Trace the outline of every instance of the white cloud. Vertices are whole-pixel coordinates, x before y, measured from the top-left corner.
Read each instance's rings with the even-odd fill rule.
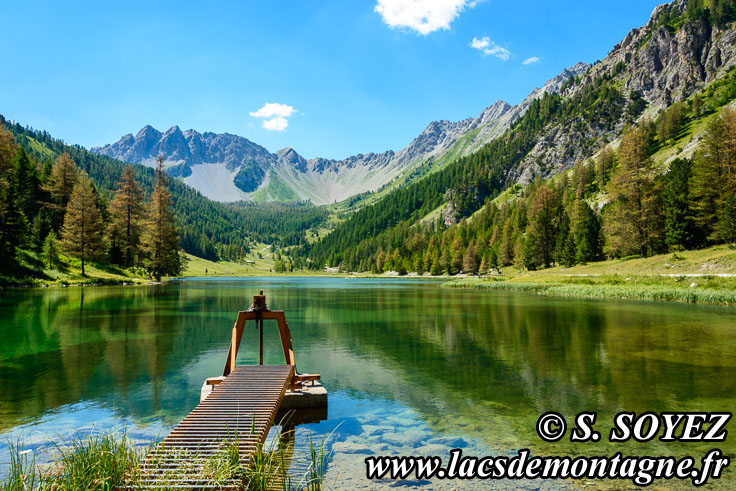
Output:
[[[487,37],[477,38],[475,36],[469,46],[482,52],[483,56],[493,55],[502,60],[506,61],[510,58],[511,54],[509,50],[498,45]]]
[[[263,121],[262,126],[265,129],[275,131],[283,131],[287,128],[288,124],[288,120],[283,117],[274,117],[276,118],[267,119]]]
[[[498,45],[489,39],[488,36],[484,36],[479,39],[475,37],[473,39],[470,43],[470,47],[479,51],[485,56],[492,55],[505,61],[511,58],[511,51]]]
[[[288,126],[288,117],[292,115],[295,111],[294,107],[285,104],[273,103],[265,103],[263,107],[254,112],[248,113],[253,117],[265,119],[262,123],[262,128],[274,131],[284,131]]]
[[[275,116],[285,118],[287,118],[292,115],[295,110],[294,107],[285,104],[273,103],[265,103],[263,107],[254,112],[250,112],[249,114],[254,117],[265,118],[270,118]]]
[[[440,29],[450,29],[450,24],[466,7],[472,8],[476,5],[476,0],[378,0],[374,10],[382,16],[384,23],[393,28],[398,27],[406,27],[414,30],[421,34],[425,35]]]
[[[530,65],[535,64],[540,62],[542,60],[538,57],[534,56],[526,59],[521,63],[524,65]]]

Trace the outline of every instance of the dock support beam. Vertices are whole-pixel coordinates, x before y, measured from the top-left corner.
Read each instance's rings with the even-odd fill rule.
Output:
[[[223,373],[225,377],[234,370],[236,359],[242,338],[246,321],[251,320],[256,320],[261,329],[261,343],[262,343],[262,324],[263,320],[275,320],[277,321],[285,362],[285,364],[295,366],[295,362],[290,331],[283,311],[242,311],[238,313],[238,317],[233,328],[231,342]],[[260,360],[262,365],[262,344],[261,345]]]

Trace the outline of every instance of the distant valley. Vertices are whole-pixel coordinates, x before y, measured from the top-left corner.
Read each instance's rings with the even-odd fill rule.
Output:
[[[135,135],[127,134],[115,143],[91,149],[92,151],[130,163],[153,166],[158,155],[163,155],[168,173],[183,180],[187,184],[212,200],[227,202],[250,200],[261,202],[288,201],[310,201],[314,204],[321,205],[342,201],[355,195],[376,190],[410,174],[421,166],[437,168],[459,157],[470,154],[509,129],[511,123],[524,114],[531,102],[550,92],[558,92],[567,79],[583,75],[590,67],[587,63],[578,63],[547,82],[542,88],[535,89],[522,103],[513,106],[503,101],[497,101],[475,117],[456,122],[434,121],[406,147],[396,152],[390,150],[382,153],[359,154],[340,160],[319,158],[305,159],[292,148],[286,148],[273,153],[243,137],[227,133],[219,134],[191,130],[182,131],[177,125],[164,132],[147,125]]]

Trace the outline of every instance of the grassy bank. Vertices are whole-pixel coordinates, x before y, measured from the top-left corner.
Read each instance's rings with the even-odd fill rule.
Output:
[[[227,261],[212,261],[187,254],[185,254],[185,268],[182,277],[246,277],[255,276],[259,277],[270,276],[348,276],[347,274],[329,273],[309,270],[285,272],[278,273],[273,270],[273,260],[265,258],[249,264]]]
[[[17,262],[10,269],[0,272],[0,287],[35,287],[57,285],[63,286],[74,285],[104,285],[128,283],[144,283],[149,281],[144,270],[140,269],[124,269],[110,264],[100,263],[90,261],[85,263],[85,275],[81,275],[81,264],[79,260],[65,255],[60,255],[54,267],[48,267],[39,255],[31,251],[19,250],[17,256]]]
[[[112,489],[122,485],[135,488],[143,485],[141,465],[146,454],[154,448],[155,443],[141,446],[133,443],[124,432],[108,432],[57,440],[53,445],[56,449],[54,463],[38,464],[32,451],[23,449],[21,442],[10,443],[10,464],[7,474],[0,481],[0,489],[10,491],[31,489],[50,490],[76,490],[80,489],[103,490]],[[198,462],[196,466],[193,452],[170,448],[159,447],[157,457],[145,462],[147,467],[155,466],[154,472],[163,473],[163,478],[175,479],[181,476],[182,469],[213,488],[254,490],[277,489],[302,489],[317,490],[321,489],[330,455],[327,451],[326,445],[332,434],[326,436],[316,443],[308,435],[309,449],[307,469],[298,474],[290,473],[289,466],[294,456],[281,441],[291,439],[293,435],[282,435],[279,431],[269,447],[260,449],[246,464],[241,460],[237,433],[224,441],[219,451],[204,462]],[[172,458],[178,458],[184,467],[172,470],[167,463]]]
[[[445,282],[442,286],[458,288],[478,288],[496,290],[531,292],[533,293],[566,297],[610,299],[635,300],[668,301],[736,306],[736,289],[708,288],[690,287],[686,285],[682,287],[671,286],[664,284],[643,285],[633,284],[619,284],[623,277],[613,277],[590,284],[570,284],[563,281],[541,283],[509,281],[500,281],[472,278],[462,278]]]
[[[725,245],[697,251],[689,251],[650,257],[605,261],[568,268],[559,267],[535,272],[521,271],[510,268],[503,270],[504,275],[487,278],[458,278],[445,282],[443,286],[457,288],[474,288],[511,291],[519,291],[567,297],[636,300],[669,301],[736,306],[736,277],[728,275],[736,275],[736,250]]]

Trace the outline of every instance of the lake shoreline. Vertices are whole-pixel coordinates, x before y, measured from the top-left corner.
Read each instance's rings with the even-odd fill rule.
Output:
[[[442,287],[451,288],[484,289],[488,290],[524,292],[547,296],[588,299],[600,299],[669,302],[727,306],[736,306],[736,289],[726,288],[699,288],[695,282],[679,287],[670,285],[666,278],[647,276],[636,278],[636,280],[649,279],[647,284],[623,284],[618,281],[609,283],[605,277],[602,281],[585,284],[560,281],[532,282],[508,280],[497,278],[482,279],[478,278],[466,278],[456,279],[443,283]],[[682,279],[694,279],[694,277],[682,277],[671,278],[676,281]],[[633,281],[631,277],[622,281]],[[662,281],[650,281],[657,278]],[[705,276],[700,278],[714,278]]]

